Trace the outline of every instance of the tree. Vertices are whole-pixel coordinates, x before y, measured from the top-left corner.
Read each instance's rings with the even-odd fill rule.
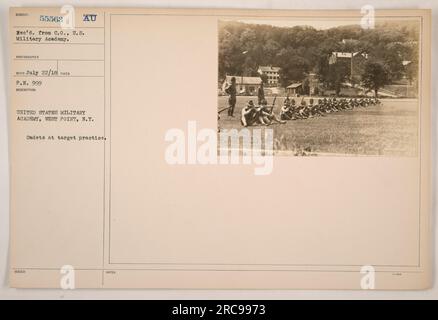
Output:
[[[266,84],[268,83],[268,77],[266,73],[264,73],[260,75],[260,77],[263,83]]]
[[[384,64],[380,62],[376,61],[368,61],[365,65],[364,72],[362,76],[363,83],[366,88],[370,90],[374,90],[375,96],[378,97],[378,90],[382,87],[389,82],[389,76],[388,67]]]
[[[280,76],[282,85],[286,86],[295,81],[303,81],[307,72],[316,72],[321,81],[339,93],[341,85],[345,80],[345,66],[336,64],[328,65],[328,57],[334,52],[367,52],[369,59],[383,63],[387,67],[389,82],[406,77],[412,81],[416,80],[418,72],[418,46],[420,30],[418,22],[414,21],[377,21],[374,29],[363,30],[359,25],[349,25],[320,30],[307,26],[279,27],[269,25],[244,23],[237,21],[219,21],[218,35],[219,57],[219,79],[223,79],[227,75],[236,75],[257,76],[257,67],[270,65],[282,68]],[[358,69],[353,75],[361,73]],[[412,62],[406,66],[406,61]],[[356,69],[359,64],[354,63]]]
[[[394,80],[398,80],[403,77],[404,69],[403,61],[408,59],[408,52],[409,48],[403,44],[397,43],[392,42],[387,44],[383,53],[383,57],[385,64],[388,68],[389,74],[390,79],[394,81]]]
[[[299,55],[296,50],[290,48],[280,50],[277,56],[277,63],[280,68],[280,82],[284,88],[286,87],[295,81],[302,81],[305,77],[309,69],[306,59]]]
[[[342,84],[347,79],[350,74],[350,65],[348,61],[339,59],[334,64],[329,64],[327,56],[320,60],[318,69],[319,77],[320,81],[325,84],[327,88],[335,90],[336,95],[339,95],[341,90]]]
[[[408,53],[407,59],[407,65],[405,65],[405,70],[406,76],[410,83],[418,77],[419,64],[418,57],[419,57],[418,46],[413,45],[408,49],[410,49]]]
[[[308,95],[309,95],[310,91],[310,84],[309,79],[306,78],[303,82],[302,86],[303,94]]]

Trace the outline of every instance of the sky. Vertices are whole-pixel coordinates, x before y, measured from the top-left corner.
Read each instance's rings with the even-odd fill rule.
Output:
[[[263,24],[275,26],[280,27],[290,27],[308,25],[313,27],[316,29],[328,29],[334,27],[347,25],[360,24],[360,19],[348,19],[343,18],[326,20],[315,20],[317,19],[310,20],[307,18],[294,18],[289,20],[267,20],[263,19],[255,20],[257,19],[249,20],[237,20],[240,22],[251,24]]]
[[[236,20],[243,23],[254,24],[262,24],[280,27],[284,27],[305,26],[305,25],[314,27],[316,29],[327,29],[335,27],[350,25],[361,25],[361,17],[355,18],[337,17],[339,18],[325,18],[323,19],[304,17],[301,18],[295,17],[287,19],[283,18],[277,20],[271,19],[272,20],[260,19],[252,19]],[[397,18],[393,18],[393,19],[385,17],[385,19],[380,18],[380,19],[376,17],[376,23],[392,20],[401,23],[407,22],[409,20],[413,21],[416,19],[409,19],[405,18],[401,20]]]

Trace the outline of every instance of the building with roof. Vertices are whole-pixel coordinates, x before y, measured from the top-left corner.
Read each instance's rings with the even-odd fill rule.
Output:
[[[261,76],[264,75],[267,77],[267,85],[270,86],[277,86],[279,82],[279,73],[280,69],[279,67],[267,66],[259,66],[258,70],[257,71]]]
[[[243,95],[257,95],[257,92],[260,86],[262,81],[260,77],[255,77],[237,76],[227,75],[222,85],[222,91],[224,92],[225,88],[230,84],[231,84],[231,78],[235,76],[236,82],[236,89],[238,94]]]
[[[336,58],[344,58],[351,59],[352,57],[356,59],[358,58],[361,59],[368,59],[368,54],[363,52],[332,52],[332,57]],[[335,60],[334,62],[336,62]]]
[[[357,83],[361,81],[361,74],[363,73],[365,64],[368,58],[368,54],[364,52],[332,52],[329,58],[329,65],[341,62],[348,64],[350,71],[350,81]]]
[[[302,94],[303,90],[303,84],[300,82],[296,82],[298,83],[293,83],[290,85],[286,87],[286,92],[288,96],[297,96],[301,94]]]

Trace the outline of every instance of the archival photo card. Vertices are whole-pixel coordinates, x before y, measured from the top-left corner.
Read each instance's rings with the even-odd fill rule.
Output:
[[[430,90],[431,10],[380,10],[367,6],[353,10],[289,10],[82,8],[68,6],[57,8],[11,8],[9,21],[10,71],[10,101],[9,110],[11,181],[10,211],[11,227],[10,264],[10,287],[27,288],[300,289],[411,290],[431,287],[431,113]]]

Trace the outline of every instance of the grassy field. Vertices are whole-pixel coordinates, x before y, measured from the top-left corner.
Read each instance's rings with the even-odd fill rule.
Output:
[[[417,128],[418,102],[414,100],[389,100],[383,99],[381,106],[370,106],[366,108],[359,108],[328,114],[322,117],[289,121],[285,124],[274,124],[268,127],[274,130],[274,149],[276,154],[309,155],[328,154],[406,156],[417,156],[417,141],[418,137]],[[256,97],[248,97],[238,96],[233,118],[227,116],[227,111],[221,112],[221,118],[218,124],[221,129],[242,128],[240,121],[240,113],[242,108],[248,100],[253,99],[256,103]],[[224,96],[218,96],[218,109],[226,107],[228,98]],[[274,111],[278,116],[284,98],[277,98],[276,105]],[[273,99],[268,97],[268,102],[270,106]],[[250,128],[260,128],[260,126],[251,126]]]

